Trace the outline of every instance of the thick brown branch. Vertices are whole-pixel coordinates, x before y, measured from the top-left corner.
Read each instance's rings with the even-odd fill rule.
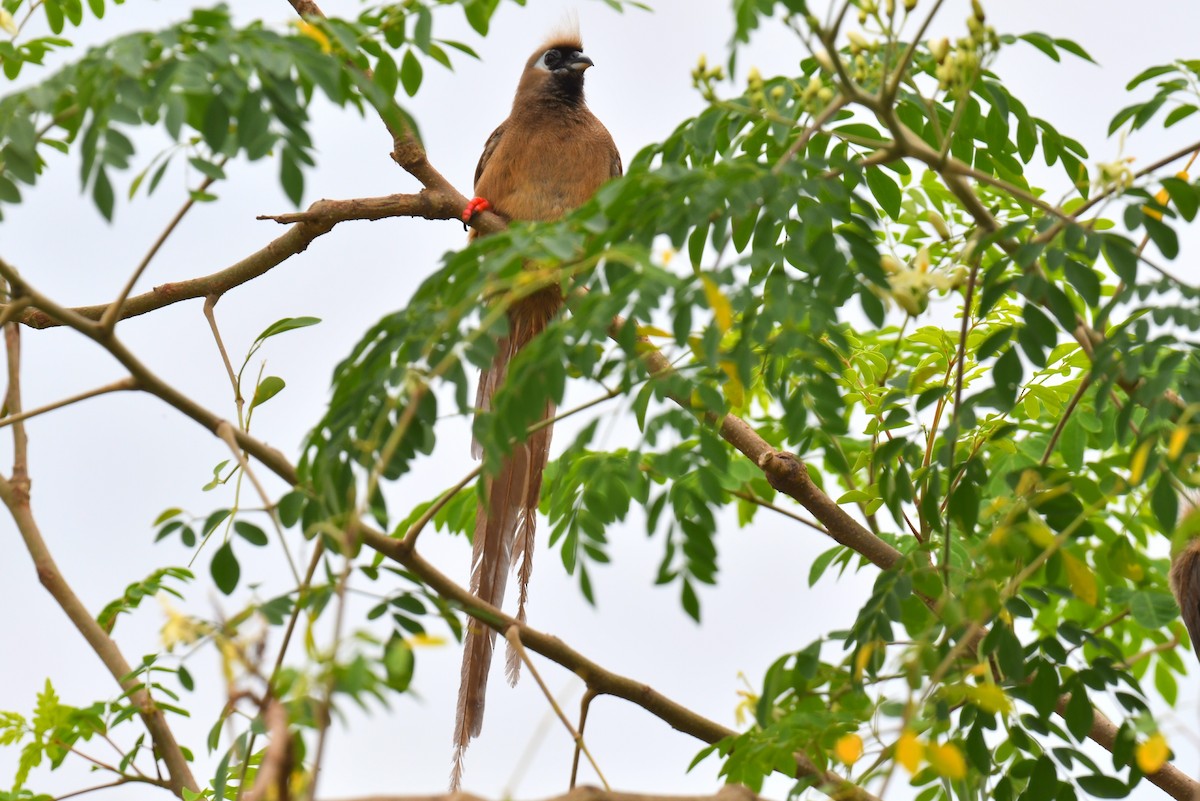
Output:
[[[284,224],[308,222],[331,226],[340,222],[354,220],[366,220],[371,221],[396,217],[419,217],[432,220],[446,220],[459,219],[466,200],[441,190],[426,189],[414,194],[397,194],[380,197],[340,200],[323,199],[315,202],[305,211],[273,215],[260,215],[257,219],[274,221]]]

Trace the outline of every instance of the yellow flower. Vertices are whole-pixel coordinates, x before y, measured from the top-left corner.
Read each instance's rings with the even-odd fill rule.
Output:
[[[445,637],[435,635],[423,634],[416,634],[405,638],[408,645],[415,647],[434,647],[444,645],[446,641]]]
[[[923,757],[925,748],[913,731],[905,729],[895,746],[895,760],[912,774],[916,773]]]
[[[835,745],[834,752],[837,759],[847,766],[852,765],[861,758],[863,751],[863,743],[861,738],[856,734],[850,733],[839,738]]]
[[[1167,761],[1170,755],[1170,749],[1162,733],[1156,733],[1146,741],[1137,746],[1135,754],[1138,767],[1144,774],[1152,774],[1158,772]]]
[[[165,595],[160,593],[158,597],[159,602],[163,609],[167,619],[162,628],[160,635],[165,648],[170,652],[178,645],[190,645],[198,640],[207,633],[207,626],[186,615],[167,600]]]
[[[18,29],[10,12],[0,7],[0,29],[14,36],[18,33]]]
[[[966,764],[961,750],[952,743],[930,745],[927,754],[928,761],[935,772],[940,776],[947,779],[956,780],[964,778],[966,774]]]

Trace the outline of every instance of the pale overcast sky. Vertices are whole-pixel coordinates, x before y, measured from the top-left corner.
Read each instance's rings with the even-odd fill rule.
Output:
[[[653,587],[662,541],[647,540],[640,515],[609,534],[615,563],[592,573],[600,609],[589,608],[542,539],[532,586],[529,621],[615,669],[730,727],[743,672],[756,687],[773,659],[851,621],[876,571],[807,587],[808,565],[831,544],[804,528],[762,513],[750,528],[721,531],[719,585],[701,590],[704,624],[697,627],[679,611],[676,587]],[[569,12],[577,12],[594,70],[588,71],[589,104],[610,129],[626,161],[704,106],[688,77],[700,54],[721,60],[732,29],[729,4],[715,0],[657,0],[654,13],[615,13],[601,2],[530,0],[528,7],[502,3],[488,38],[480,41],[452,8],[438,14],[434,35],[465,40],[481,52],[482,62],[457,57],[455,73],[428,66],[420,95],[408,105],[421,125],[433,164],[466,194],[486,135],[505,117],[524,59]],[[153,545],[152,519],[165,507],[182,506],[199,515],[230,502],[225,490],[201,494],[213,465],[229,456],[222,443],[153,398],[107,396],[29,423],[33,508],[63,572],[93,611],[157,567],[190,558],[176,542]],[[375,223],[345,223],[266,276],[227,295],[216,309],[227,347],[240,355],[263,327],[284,316],[317,315],[323,324],[272,340],[262,352],[270,373],[284,377],[289,386],[255,417],[255,433],[295,459],[301,438],[322,412],[332,369],[373,321],[402,305],[444,252],[466,242],[460,224],[389,219]],[[1001,33],[1037,30],[1078,40],[1102,65],[1054,64],[1029,46],[1013,47],[996,69],[1029,109],[1085,143],[1094,162],[1114,159],[1119,143],[1104,136],[1109,118],[1129,101],[1122,86],[1145,66],[1195,54],[1196,5],[1191,0],[1127,2],[1009,0],[987,4],[991,22]],[[40,289],[66,305],[110,300],[182,200],[185,175],[174,169],[151,201],[119,202],[115,224],[106,225],[79,191],[75,158],[52,158],[48,175],[0,225],[0,253]],[[321,785],[323,797],[442,791],[447,783],[460,650],[449,646],[419,651],[413,694],[368,714],[348,709],[347,725],[335,727]],[[0,518],[0,709],[28,713],[48,676],[65,702],[81,705],[115,696],[114,683],[39,584],[11,521]],[[228,181],[214,188],[222,201],[194,209],[153,263],[138,289],[221,270],[284,232],[255,215],[290,211],[269,161],[227,166]],[[468,753],[465,788],[490,798],[543,796],[563,790],[569,770],[570,740],[556,723],[526,765],[521,756],[549,713],[532,680],[511,691],[496,671],[483,732]],[[707,792],[716,788],[715,761],[682,775],[701,745],[628,703],[604,698],[593,707],[586,738],[614,788],[664,792]],[[389,139],[379,122],[318,104],[311,110],[320,166],[308,174],[305,202],[415,191],[418,185],[388,159]],[[153,370],[212,409],[233,416],[228,385],[197,300],[122,323],[118,332]],[[27,409],[118,379],[122,371],[103,351],[69,331],[26,332],[24,386]],[[438,455],[390,490],[393,511],[433,496],[471,469],[466,423],[444,425]],[[187,663],[199,682],[192,721],[174,721],[178,735],[198,756],[197,776],[207,778],[220,755],[205,754],[204,739],[223,691],[215,657],[206,650]],[[179,19],[191,3],[131,1],[67,36],[93,42]],[[739,61],[768,75],[792,70],[803,51],[789,33],[767,28]],[[1196,676],[1188,676],[1177,718],[1167,725],[1184,771],[1198,774]],[[116,627],[119,642],[131,663],[157,648],[161,611],[151,603]],[[1140,134],[1124,146],[1142,165],[1198,137],[1193,118],[1169,131]],[[470,551],[465,541],[425,534],[421,546],[444,571],[465,582]],[[207,589],[208,552],[201,555],[188,607],[205,616],[237,605]],[[238,16],[282,26],[293,17],[284,0],[234,3]],[[33,789],[60,794],[100,780],[78,769],[33,777]],[[576,705],[580,684],[563,671],[542,663],[549,685]],[[947,1],[937,28],[953,34],[969,12],[966,0]],[[1191,237],[1174,269],[1181,276],[1200,279]],[[0,788],[9,786],[18,752],[0,748]],[[280,567],[273,549],[242,572],[257,577]],[[138,138],[141,165],[162,145],[157,134]],[[325,0],[326,14],[354,15],[358,3]],[[789,783],[779,779],[767,789],[782,798]],[[152,797],[153,790],[121,791],[122,797]],[[121,198],[132,173],[117,178]]]

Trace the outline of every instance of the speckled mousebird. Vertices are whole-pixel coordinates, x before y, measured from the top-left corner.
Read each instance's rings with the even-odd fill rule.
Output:
[[[603,183],[622,174],[622,161],[610,133],[588,108],[584,98],[584,73],[594,62],[584,54],[578,30],[553,35],[526,62],[508,118],[489,136],[475,172],[475,196],[462,215],[468,223],[479,211],[490,210],[508,220],[552,221],[587,201]],[[517,443],[495,473],[484,478],[486,501],[479,506],[474,537],[470,588],[479,598],[497,607],[501,606],[509,572],[515,565],[519,582],[518,620],[524,620],[528,581],[531,572],[536,511],[552,433],[548,425],[532,433],[525,442]],[[487,681],[496,633],[472,618],[466,633],[454,738],[455,750],[451,789],[459,788],[466,746],[481,730]],[[516,302],[508,310],[508,334],[499,343],[494,363],[481,374],[476,407],[489,411],[493,395],[504,380],[509,360],[539,334],[559,311],[563,300],[559,287],[549,287]],[[520,660],[510,649],[505,670],[511,684],[517,680]],[[553,403],[547,403],[543,420],[554,416]],[[475,457],[481,456],[476,442]]]

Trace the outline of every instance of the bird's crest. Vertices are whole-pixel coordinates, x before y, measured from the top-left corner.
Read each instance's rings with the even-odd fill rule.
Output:
[[[550,33],[539,49],[543,52],[555,48],[569,48],[573,50],[583,50],[583,45],[577,11],[567,12],[560,22]]]

